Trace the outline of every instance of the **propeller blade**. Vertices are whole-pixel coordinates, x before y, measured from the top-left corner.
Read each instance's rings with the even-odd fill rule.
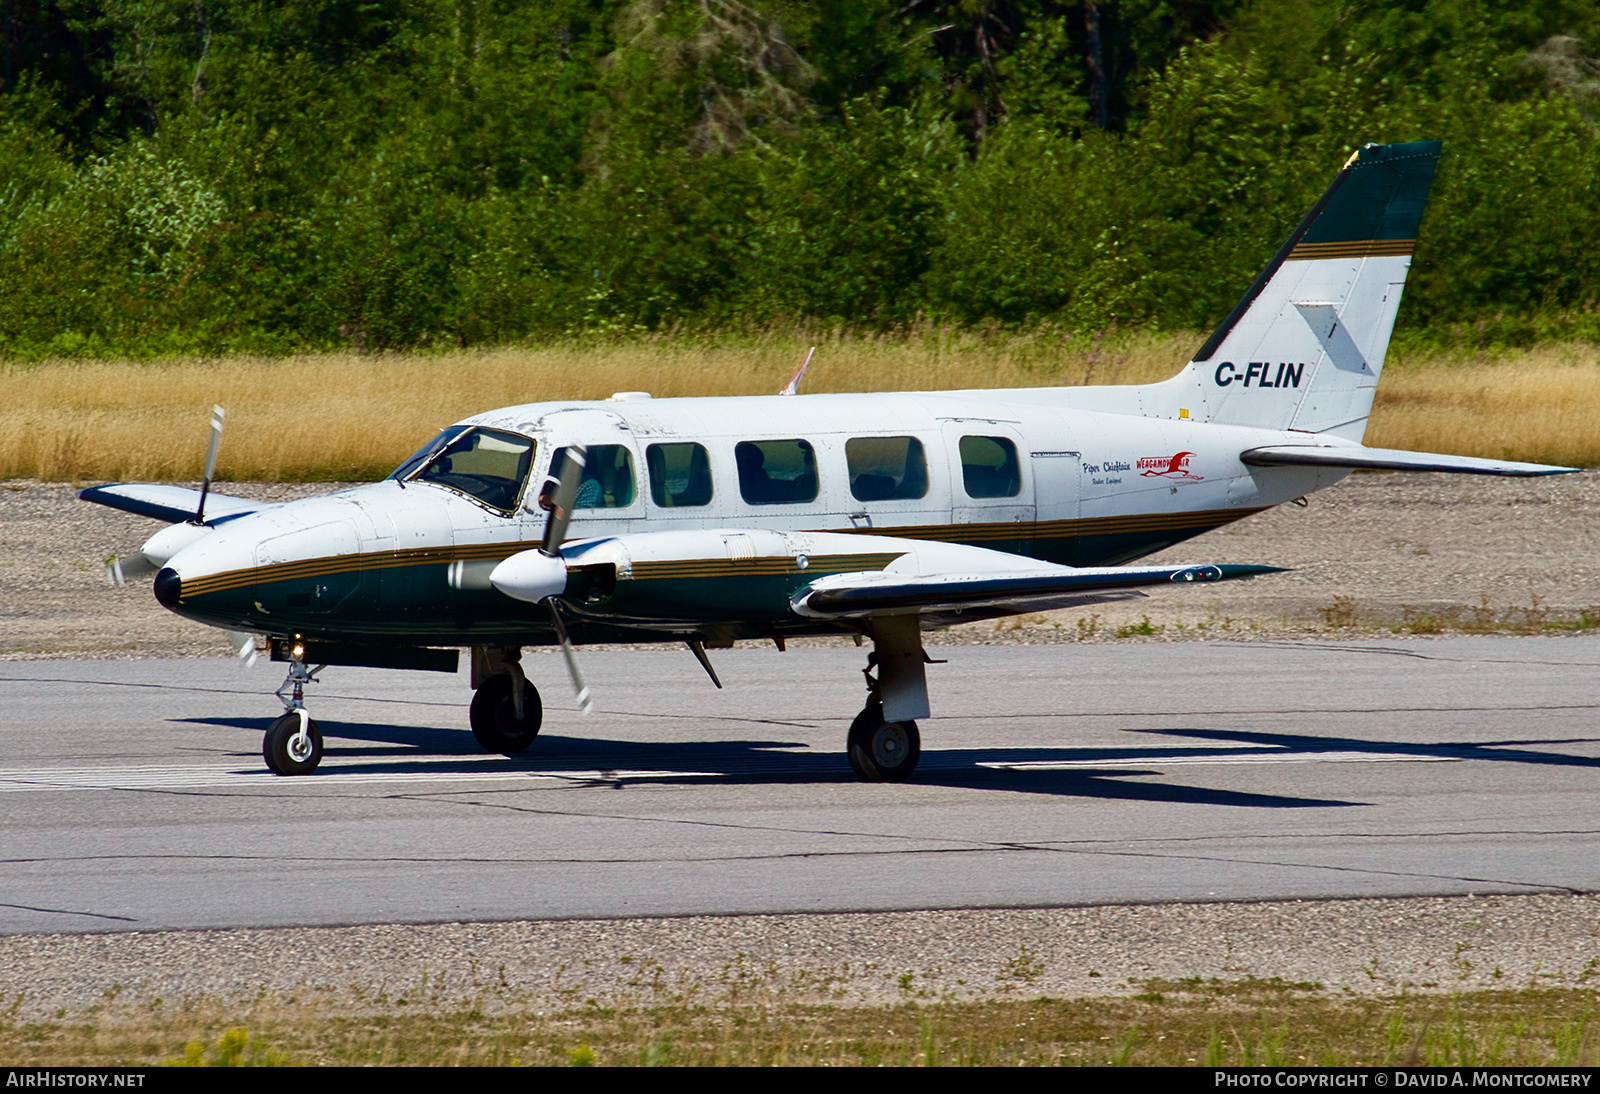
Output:
[[[590,693],[578,664],[575,653],[564,626],[556,600],[552,597],[545,601],[549,608],[553,627],[561,647],[581,712],[586,715],[592,712],[593,706]]]
[[[225,412],[222,406],[214,404],[211,425],[211,432],[201,493],[193,524],[203,524],[206,497],[213,480]]]
[[[582,446],[567,446],[564,450],[562,463],[556,474],[557,486],[550,500],[550,515],[546,525],[541,551],[550,556],[558,554],[570,522],[572,509],[585,467],[586,449]]]
[[[127,578],[139,577],[156,572],[157,567],[140,553],[136,552],[128,556],[111,555],[106,558],[105,563],[108,582],[115,587],[124,587],[127,583]]]
[[[255,635],[230,630],[225,632],[236,653],[237,657],[248,667],[253,667],[258,657]]]

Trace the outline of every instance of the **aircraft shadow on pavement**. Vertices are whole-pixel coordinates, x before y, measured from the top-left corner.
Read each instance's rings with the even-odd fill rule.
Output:
[[[529,752],[512,758],[485,754],[466,730],[320,720],[325,746],[323,773],[383,775],[388,774],[510,772],[569,777],[575,784],[738,785],[785,783],[852,783],[856,780],[842,752],[810,751],[804,741],[737,739],[665,742],[541,735]],[[1160,761],[1174,757],[1260,755],[1260,749],[1228,745],[1210,749],[1167,747],[1130,748],[1042,747],[943,749],[926,752],[911,784],[1014,793],[1260,808],[1321,808],[1362,804],[1348,801],[1235,791],[1169,782],[1122,781],[1135,776],[1170,778]],[[264,731],[270,718],[202,718],[182,721]],[[1087,762],[1117,765],[1091,768],[1016,768],[1017,764],[1070,764]],[[474,762],[446,757],[477,756]]]
[[[1542,740],[1508,740],[1481,742],[1400,742],[1303,734],[1291,734],[1238,730],[1202,729],[1140,729],[1131,732],[1155,735],[1185,737],[1255,746],[1247,751],[1260,755],[1260,746],[1271,746],[1285,753],[1314,757],[1317,753],[1339,752],[1363,752],[1383,757],[1410,756],[1419,759],[1454,759],[1581,767],[1600,767],[1600,758],[1531,749],[1527,746],[1543,744],[1594,744],[1596,738],[1569,738]]]
[[[327,755],[383,757],[410,757],[421,753],[443,755],[485,755],[469,731],[417,726],[382,725],[328,721],[318,718],[317,724],[327,738],[368,742],[372,747],[329,749]],[[174,722],[244,729],[261,734],[271,725],[273,718],[251,717],[174,718]],[[251,752],[258,755],[259,748]]]

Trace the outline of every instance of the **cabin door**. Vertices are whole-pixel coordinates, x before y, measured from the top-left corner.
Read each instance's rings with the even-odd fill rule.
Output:
[[[1035,486],[1036,518],[1032,556],[1056,563],[1071,564],[1073,557],[1072,542],[1077,533],[1081,507],[1081,483],[1082,463],[1079,451],[1043,450],[1030,453]]]
[[[1017,423],[974,419],[957,419],[944,422],[943,434],[951,478],[951,540],[1018,554],[1031,554],[1035,515],[1034,472]]]

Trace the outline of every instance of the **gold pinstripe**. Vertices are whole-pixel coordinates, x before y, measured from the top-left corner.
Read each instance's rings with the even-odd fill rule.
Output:
[[[1049,539],[1115,535],[1194,528],[1209,528],[1232,522],[1262,511],[1266,506],[1238,509],[1216,509],[1163,514],[1139,514],[1127,516],[1082,518],[1055,521],[954,525],[936,525],[875,529],[854,529],[854,534],[888,536],[911,539],[962,542],[1012,540],[1020,538]]]
[[[1344,258],[1358,258],[1378,256],[1409,256],[1414,252],[1415,239],[1395,239],[1391,240],[1364,240],[1297,244],[1287,257],[1287,261],[1299,261]]]
[[[339,573],[435,564],[446,564],[457,561],[501,560],[520,551],[541,546],[538,541],[420,548],[350,555],[324,557],[222,572],[182,582],[182,596],[188,596],[227,591],[251,584],[324,576]]]

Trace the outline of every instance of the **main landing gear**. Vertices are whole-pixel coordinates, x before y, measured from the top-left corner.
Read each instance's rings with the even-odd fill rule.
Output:
[[[873,698],[851,724],[847,741],[847,749],[850,765],[860,780],[871,782],[897,782],[906,780],[913,772],[920,757],[920,737],[916,721],[886,722],[881,702]]]
[[[472,682],[475,692],[470,706],[469,719],[474,737],[485,750],[510,756],[521,753],[533,743],[542,725],[542,703],[537,689],[526,678],[520,664],[520,647],[473,647],[471,664]]]
[[[319,765],[323,752],[323,741],[319,729],[304,707],[304,684],[315,681],[315,670],[308,670],[303,660],[291,659],[288,676],[276,693],[285,706],[285,714],[275,720],[266,732],[263,741],[263,757],[272,773],[285,776],[310,774]]]
[[[868,632],[875,643],[864,672],[869,696],[866,706],[851,724],[847,740],[847,754],[851,767],[860,780],[872,782],[900,782],[910,777],[920,758],[920,736],[915,718],[929,716],[925,669],[928,660],[922,647],[920,626],[916,615],[880,617],[870,621]]]

